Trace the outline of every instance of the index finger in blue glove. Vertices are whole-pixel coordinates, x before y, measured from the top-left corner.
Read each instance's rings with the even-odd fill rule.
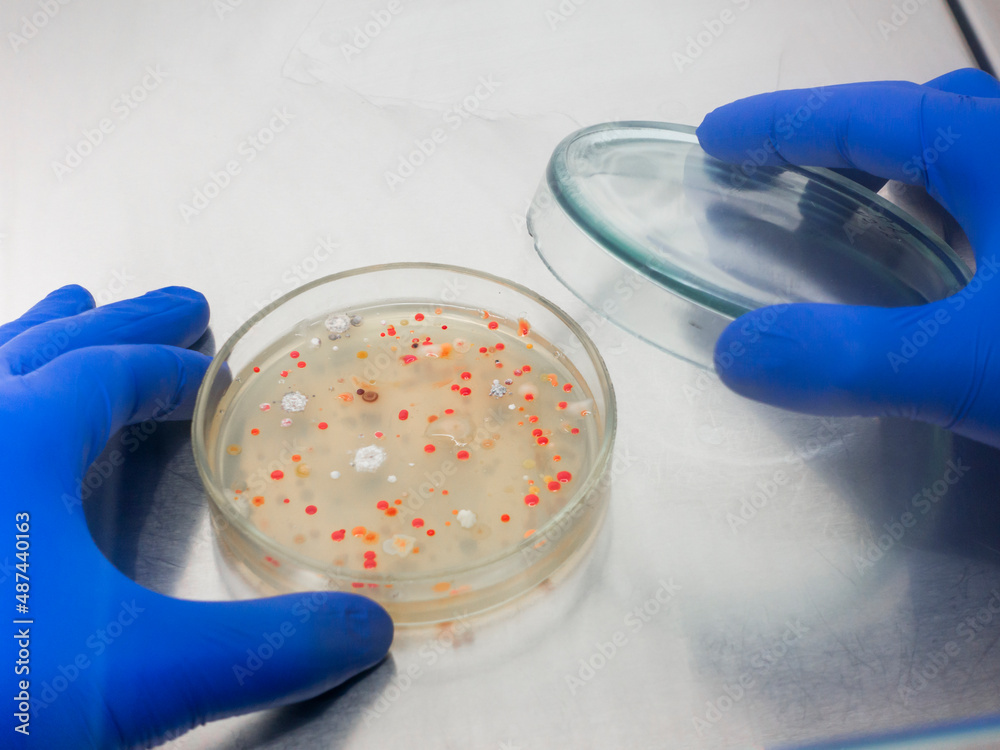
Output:
[[[749,398],[799,412],[836,416],[901,416],[929,422],[992,445],[1000,444],[1000,400],[991,397],[990,384],[1000,377],[1000,362],[991,347],[989,328],[996,317],[996,304],[985,293],[955,302],[950,299],[922,306],[891,309],[823,304],[797,304],[753,310],[727,326],[716,344],[715,366],[722,381],[731,389]]]
[[[801,165],[859,169],[875,175],[925,186],[959,221],[977,246],[984,238],[981,233],[993,228],[981,222],[984,204],[1000,199],[1000,183],[977,167],[983,163],[1000,163],[1000,139],[996,139],[988,123],[1000,121],[1000,99],[958,95],[907,82],[885,82],[865,84],[850,84],[810,90],[783,91],[751,97],[724,106],[707,115],[697,134],[707,152],[726,161],[763,166]]]
[[[0,326],[0,347],[21,333],[46,321],[73,316],[93,308],[95,303],[90,293],[84,288],[78,285],[72,284],[60,288],[52,292],[17,319]]]
[[[750,157],[764,166],[786,166],[790,164],[860,169],[869,173],[892,179],[906,179],[901,164],[923,149],[920,112],[927,89],[909,82],[885,82],[866,84],[851,84],[817,88],[781,91],[753,96],[722,106],[707,115],[697,132],[702,148],[723,161],[739,163]]]
[[[77,315],[48,320],[23,331],[0,347],[0,370],[15,375],[23,375],[70,351],[97,345],[126,344],[164,344],[186,347],[194,343],[207,328],[210,307],[202,294],[183,287],[167,287],[144,295],[88,310]]]
[[[951,71],[927,82],[926,86],[951,93],[989,98],[1000,98],[1000,81],[984,71],[976,68],[964,68]]]
[[[993,98],[1000,98],[1000,82],[992,76],[979,69],[973,68],[965,68],[952,71],[929,81],[923,85],[942,91],[967,96],[975,96]],[[873,192],[877,192],[884,186],[886,178],[875,176],[858,169],[834,169],[841,175],[859,183]]]
[[[52,393],[51,403],[60,405],[61,414],[33,414],[29,418],[46,420],[59,431],[59,439],[52,442],[59,459],[76,468],[75,479],[79,478],[101,451],[112,434],[126,425],[151,419],[159,421],[190,418],[198,388],[211,359],[188,349],[156,345],[122,345],[74,349],[24,377],[21,384],[25,391]]]

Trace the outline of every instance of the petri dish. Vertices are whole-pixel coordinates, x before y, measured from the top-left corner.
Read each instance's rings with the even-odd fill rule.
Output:
[[[539,256],[567,288],[598,313],[656,347],[703,367],[711,368],[715,341],[727,324],[750,309],[796,302],[822,302],[897,307],[933,302],[961,290],[972,274],[952,250],[914,218],[858,184],[824,168],[760,168],[751,150],[742,164],[730,165],[701,150],[693,127],[655,122],[614,122],[587,127],[568,136],[555,149],[528,213],[527,222]]]
[[[616,421],[615,396],[605,365],[592,341],[569,316],[525,287],[484,273],[445,265],[410,263],[361,268],[314,281],[275,301],[245,323],[218,352],[199,390],[192,426],[195,460],[209,497],[212,519],[224,556],[263,593],[327,590],[361,593],[384,604],[397,623],[428,623],[490,609],[533,587],[583,552],[598,531],[607,505]]]

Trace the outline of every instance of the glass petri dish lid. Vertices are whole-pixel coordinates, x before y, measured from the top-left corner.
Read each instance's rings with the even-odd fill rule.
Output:
[[[657,122],[614,122],[587,127],[568,136],[555,149],[528,213],[527,224],[540,257],[565,286],[596,312],[649,343],[700,366],[711,368],[714,344],[722,330],[736,317],[763,306],[800,302],[838,303],[894,307],[924,304],[960,291],[972,274],[955,253],[920,222],[857,183],[825,168],[762,168],[751,150],[741,165],[721,162],[701,149],[693,127]]]

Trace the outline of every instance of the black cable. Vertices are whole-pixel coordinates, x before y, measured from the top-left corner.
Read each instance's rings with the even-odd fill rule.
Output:
[[[996,77],[997,73],[987,56],[976,32],[969,20],[960,0],[946,0],[966,40],[979,68]]]

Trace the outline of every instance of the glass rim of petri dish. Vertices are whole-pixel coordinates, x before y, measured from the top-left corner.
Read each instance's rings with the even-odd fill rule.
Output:
[[[963,289],[973,274],[957,254],[920,221],[864,186],[829,169],[796,166],[764,167],[754,158],[735,165],[718,161],[701,148],[694,127],[666,122],[624,121],[594,124],[567,135],[554,149],[525,218],[539,257],[562,284],[599,315],[655,347],[698,366],[713,370],[715,344],[724,328],[737,317],[762,307],[803,302],[899,307],[940,300]],[[631,296],[612,309],[603,309],[604,279],[633,273],[642,283]]]
[[[615,391],[604,360],[594,343],[578,323],[553,302],[521,284],[487,272],[456,265],[426,262],[397,262],[354,268],[307,282],[266,305],[237,328],[215,355],[205,374],[197,396],[192,418],[192,445],[196,466],[210,503],[232,527],[255,545],[262,554],[276,554],[305,570],[333,581],[364,584],[415,583],[439,579],[444,575],[466,574],[491,568],[502,562],[523,554],[538,544],[539,539],[548,540],[551,531],[572,525],[571,517],[579,512],[609,481],[607,476],[617,430],[617,405]],[[210,464],[210,448],[206,439],[215,418],[214,404],[210,413],[209,402],[214,385],[235,349],[258,324],[296,298],[325,285],[375,273],[413,270],[467,276],[505,288],[530,300],[557,318],[579,342],[599,382],[587,385],[592,392],[597,385],[603,397],[600,413],[603,433],[585,479],[562,508],[529,536],[498,552],[471,563],[424,573],[389,574],[357,570],[341,573],[316,558],[300,553],[266,535],[237,510],[224,494],[220,475]],[[419,297],[379,299],[375,293],[372,301],[380,304],[442,302]],[[332,305],[323,314],[350,308]],[[508,599],[532,588],[532,584],[510,595]],[[292,321],[284,330],[289,333],[298,322]],[[497,308],[496,313],[509,315],[511,311]]]

